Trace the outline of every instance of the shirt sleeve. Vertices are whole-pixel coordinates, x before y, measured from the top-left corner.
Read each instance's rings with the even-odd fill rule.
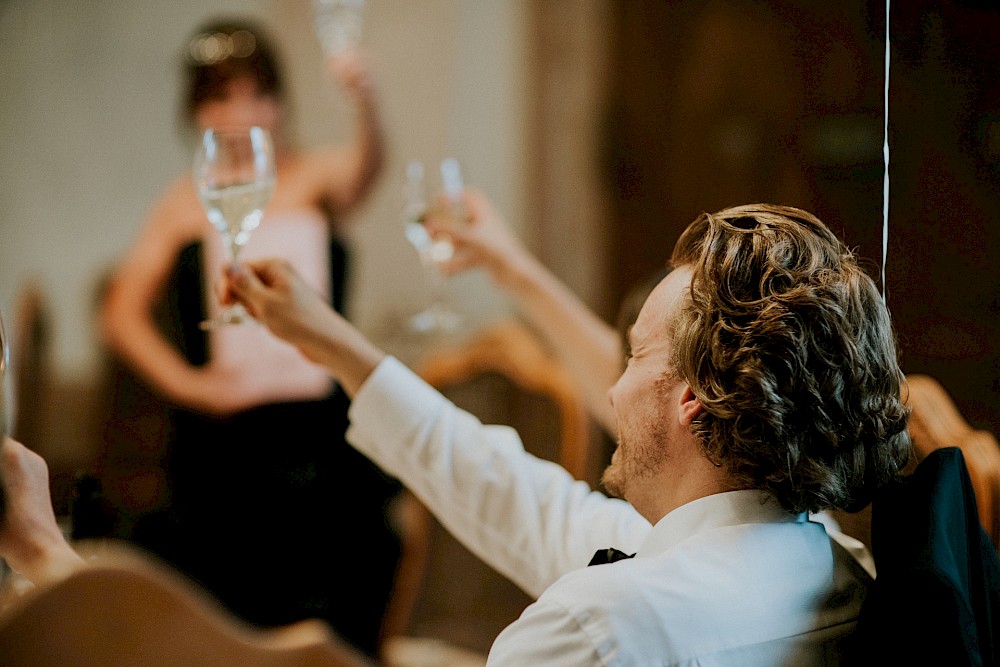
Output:
[[[636,551],[651,527],[629,504],[591,490],[586,483],[576,480],[559,465],[526,454],[516,432],[509,427],[484,425],[474,417],[456,407],[397,360],[387,356],[354,396],[349,415],[351,423],[347,435],[349,442],[412,491],[456,538],[479,557],[535,597],[566,572],[585,566],[596,550],[613,546],[625,550]]]
[[[538,601],[527,608],[519,619],[503,630],[498,636],[489,653],[487,667],[542,665],[549,667],[580,667],[605,664],[599,653],[599,642],[589,635],[575,616],[557,603]]]

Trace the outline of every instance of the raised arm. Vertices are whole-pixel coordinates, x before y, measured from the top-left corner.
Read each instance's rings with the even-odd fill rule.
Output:
[[[606,539],[636,549],[650,528],[648,522],[623,500],[611,500],[574,478],[559,465],[526,455],[516,433],[508,427],[484,425],[471,415],[460,410],[394,359],[388,358],[307,286],[283,260],[245,262],[232,271],[219,296],[224,301],[239,299],[256,318],[310,359],[326,367],[353,399],[348,439],[352,445],[410,488],[460,541],[491,565],[535,596],[565,572],[581,567]]]
[[[485,268],[499,287],[511,295],[525,315],[571,374],[591,414],[610,434],[615,435],[616,427],[607,392],[621,373],[623,352],[618,332],[589,309],[587,305],[523,246],[488,199],[475,189],[468,188],[464,199],[469,223],[449,232],[456,247],[455,258],[441,269],[450,274],[477,267]],[[431,234],[446,233],[443,221],[433,215],[428,218],[428,228]]]
[[[374,77],[367,59],[359,52],[354,51],[328,58],[327,69],[351,102],[356,127],[353,138],[348,145],[316,151],[307,155],[309,171],[321,180],[319,188],[335,212],[346,212],[362,202],[382,171],[385,159],[385,138]]]

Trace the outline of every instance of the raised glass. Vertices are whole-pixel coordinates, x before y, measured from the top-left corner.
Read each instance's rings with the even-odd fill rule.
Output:
[[[408,326],[411,330],[420,333],[435,333],[453,331],[463,323],[462,315],[448,305],[446,299],[447,282],[438,265],[451,259],[454,253],[453,243],[446,233],[432,237],[425,228],[423,223],[430,206],[441,206],[447,215],[441,217],[452,225],[457,224],[465,217],[462,202],[463,183],[460,165],[456,159],[448,157],[442,160],[439,168],[441,197],[436,197],[433,204],[428,202],[424,165],[421,161],[413,160],[407,164],[404,191],[404,229],[407,240],[415,247],[432,283],[432,298],[429,305],[409,319]]]
[[[338,56],[357,47],[361,39],[363,23],[364,0],[313,0],[314,27],[324,53],[328,56]]]
[[[274,147],[269,133],[263,128],[256,126],[242,129],[211,128],[204,131],[194,161],[193,175],[198,195],[210,221],[222,236],[230,262],[237,263],[241,251],[260,222],[265,208],[273,193],[276,181]],[[234,324],[242,324],[255,321],[239,303],[222,309],[217,316],[200,323],[203,329]]]

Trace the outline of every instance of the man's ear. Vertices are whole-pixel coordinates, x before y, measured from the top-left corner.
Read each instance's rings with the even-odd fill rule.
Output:
[[[694,394],[691,388],[685,384],[679,400],[679,419],[682,424],[689,425],[700,415],[703,410],[703,406]]]

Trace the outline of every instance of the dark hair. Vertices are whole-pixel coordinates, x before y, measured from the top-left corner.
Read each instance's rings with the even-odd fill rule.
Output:
[[[771,493],[784,508],[795,513],[834,508],[855,511],[867,505],[876,489],[896,477],[909,459],[911,447],[906,429],[909,411],[901,400],[902,375],[888,311],[872,279],[861,268],[853,255],[821,221],[803,210],[757,203],[699,216],[684,232],[674,248],[671,264],[691,267],[693,274],[689,293],[672,320],[673,367],[689,385],[705,409],[694,425],[710,460],[726,468],[737,488],[761,488]]]
[[[283,101],[285,92],[280,61],[272,41],[261,27],[245,19],[217,19],[202,25],[187,43],[184,55],[186,86],[183,108],[185,120],[191,122],[199,105],[217,94],[221,87],[235,77],[249,75],[255,80],[261,92]]]

